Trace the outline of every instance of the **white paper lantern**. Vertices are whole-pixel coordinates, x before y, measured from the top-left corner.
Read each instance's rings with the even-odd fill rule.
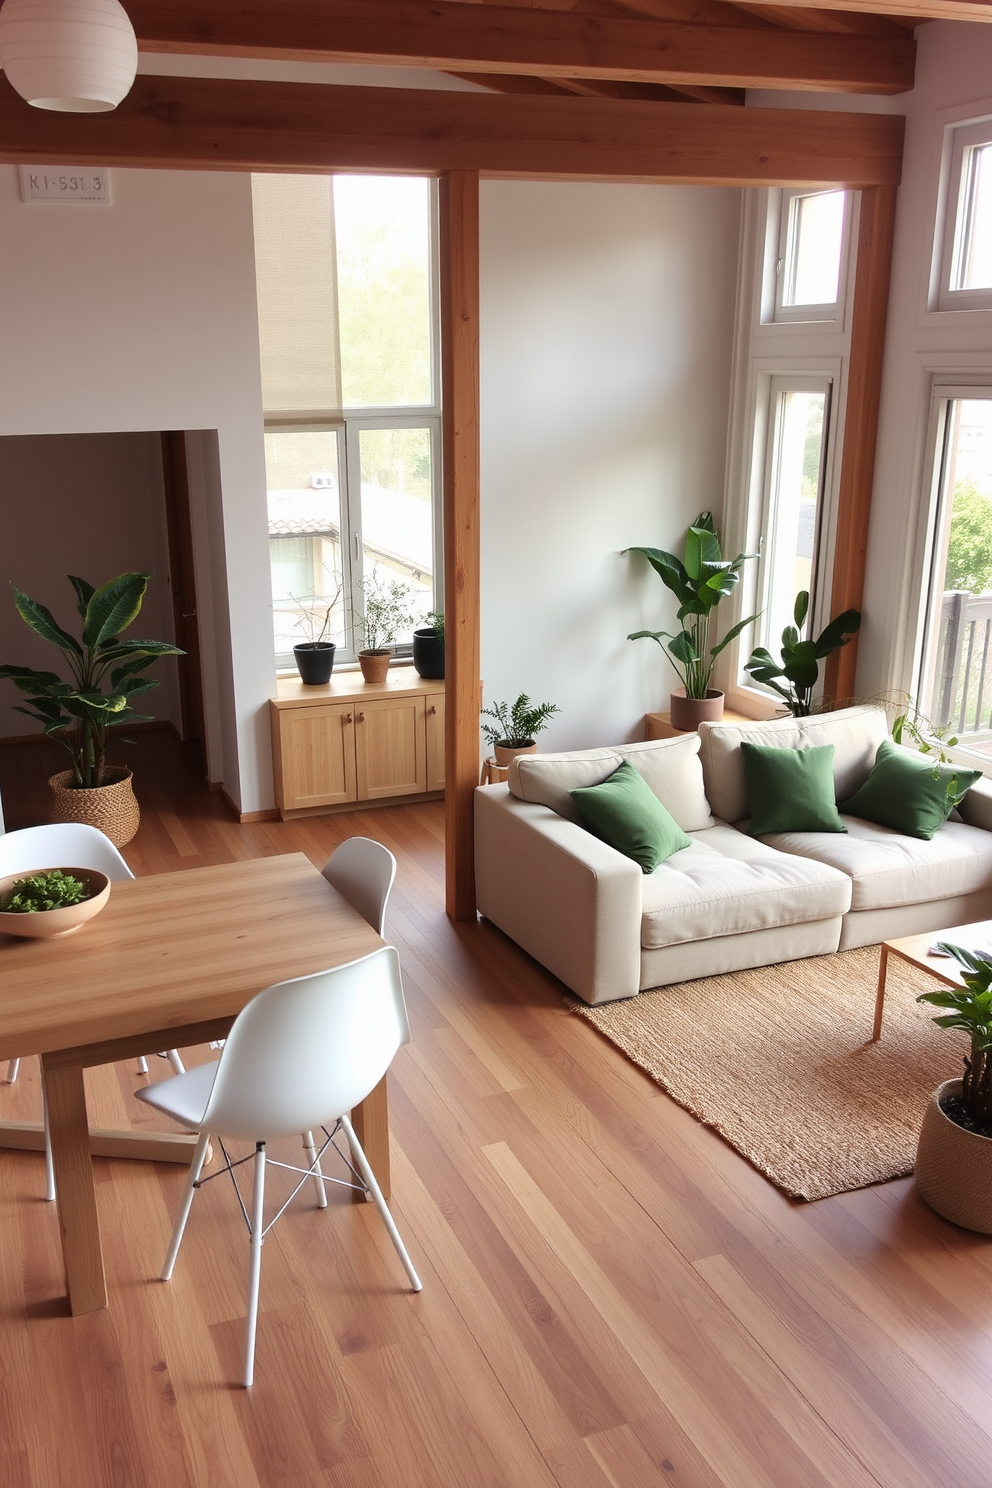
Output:
[[[0,11],[0,63],[14,89],[33,106],[57,111],[100,112],[114,109],[129,90],[135,78],[138,54],[135,32],[119,0],[6,0]]]

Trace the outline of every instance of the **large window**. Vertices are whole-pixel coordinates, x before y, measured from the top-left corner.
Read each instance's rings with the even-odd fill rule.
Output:
[[[360,647],[355,615],[360,612],[363,579],[402,585],[414,623],[440,606],[439,408],[436,359],[435,196],[432,182],[422,177],[252,176],[276,662],[289,665],[292,644],[307,637],[303,612],[318,606],[331,609],[330,636],[349,660]],[[400,654],[411,645],[410,631],[398,637]]]
[[[852,194],[841,190],[809,191],[786,189],[769,193],[765,251],[765,288],[762,319],[765,323],[800,323],[840,321],[844,311],[844,292],[852,214]]]

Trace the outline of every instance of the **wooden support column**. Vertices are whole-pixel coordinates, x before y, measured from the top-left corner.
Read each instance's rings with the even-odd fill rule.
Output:
[[[847,400],[831,597],[831,617],[849,608],[862,609],[867,541],[872,493],[895,214],[896,187],[876,186],[862,190],[856,261]],[[843,698],[855,695],[857,637],[825,661],[824,689],[827,696]]]
[[[472,919],[475,914],[473,792],[479,781],[480,604],[479,461],[480,403],[479,380],[479,177],[476,171],[453,171],[440,176],[440,282],[445,570],[446,742],[445,813],[446,873],[446,911],[453,920]]]

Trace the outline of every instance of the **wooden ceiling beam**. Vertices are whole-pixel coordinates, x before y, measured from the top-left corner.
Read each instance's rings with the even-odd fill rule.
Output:
[[[636,181],[744,185],[896,185],[900,179],[904,122],[902,116],[781,109],[732,109],[713,105],[296,84],[188,78],[141,76],[117,110],[102,114],[66,114],[33,109],[17,96],[4,78],[0,84],[0,160],[33,165],[55,161],[123,167],[277,171],[383,171],[433,174],[451,170],[478,170],[489,177]]]
[[[663,84],[890,94],[903,92],[913,87],[915,44],[910,37],[855,37],[802,33],[776,29],[737,29],[607,15],[438,0],[320,0],[282,0],[278,6],[254,0],[129,0],[128,9],[144,53],[197,54],[398,65],[460,73],[501,72],[548,77],[600,78]]]
[[[789,0],[789,8],[842,10],[891,17],[905,17],[918,23],[936,19],[944,19],[982,23],[992,23],[992,4],[987,0]],[[756,9],[764,6],[765,0],[749,0],[749,5]],[[779,7],[779,0],[766,0],[774,9]]]

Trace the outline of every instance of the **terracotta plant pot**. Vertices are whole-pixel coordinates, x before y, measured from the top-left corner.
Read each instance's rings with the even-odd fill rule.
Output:
[[[140,819],[139,807],[132,790],[132,771],[126,767],[113,767],[107,771],[108,781],[102,786],[91,788],[71,788],[72,770],[66,770],[53,775],[48,781],[52,796],[51,821],[56,822],[78,822],[98,827],[118,848],[130,842],[138,830]]]
[[[392,650],[360,651],[358,657],[365,683],[381,684],[385,681],[388,673]]]
[[[686,697],[684,689],[672,689],[670,697],[670,718],[672,727],[680,731],[690,732],[696,729],[701,721],[716,722],[723,717],[725,693],[715,689],[708,689],[706,699],[694,699]]]
[[[309,686],[325,685],[329,682],[333,667],[336,645],[332,643],[308,643],[294,645],[294,655],[302,684]]]
[[[531,740],[527,745],[519,747],[512,747],[496,742],[493,747],[495,760],[498,765],[505,768],[517,757],[521,755],[538,753],[537,743]]]
[[[0,910],[0,933],[25,938],[53,938],[71,933],[99,913],[108,901],[110,893],[110,880],[106,875],[96,870],[61,866],[63,872],[76,878],[89,888],[90,897],[77,904],[51,910],[32,913],[12,913]],[[0,880],[0,904],[15,882],[30,875],[23,871]],[[31,872],[45,872],[51,869],[38,869]]]
[[[943,1217],[964,1228],[986,1234],[992,1234],[992,1138],[973,1133],[959,1126],[942,1111],[939,1103],[943,1096],[960,1094],[961,1080],[951,1080],[943,1083],[932,1095],[923,1120],[919,1141],[915,1173],[916,1186],[926,1203]]]

